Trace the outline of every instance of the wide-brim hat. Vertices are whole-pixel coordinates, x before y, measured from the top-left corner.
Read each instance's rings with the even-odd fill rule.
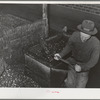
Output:
[[[81,31],[87,34],[91,35],[95,35],[98,31],[95,27],[95,25],[93,21],[89,20],[85,20],[81,23],[83,24],[78,25],[77,28]]]

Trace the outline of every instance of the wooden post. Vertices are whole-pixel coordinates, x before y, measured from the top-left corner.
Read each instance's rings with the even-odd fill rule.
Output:
[[[48,9],[47,4],[43,4],[43,18],[45,29],[45,38],[49,37],[48,36],[48,12],[47,7]]]

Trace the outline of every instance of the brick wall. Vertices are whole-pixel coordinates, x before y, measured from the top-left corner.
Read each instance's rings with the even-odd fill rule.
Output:
[[[85,12],[94,14],[99,15],[100,15],[100,5],[98,4],[68,4],[64,5],[61,6],[63,6],[74,9]]]
[[[83,20],[87,19],[90,20],[94,21],[95,23],[95,25],[98,30],[98,34],[95,35],[100,39],[100,33],[99,35],[100,31],[100,6],[99,4],[63,4],[65,5],[60,4],[58,5],[51,5],[49,6],[50,18],[49,16],[50,27],[56,30],[61,31],[64,26],[67,25],[68,29],[77,29],[77,25],[81,24]],[[98,11],[99,13],[97,13]]]

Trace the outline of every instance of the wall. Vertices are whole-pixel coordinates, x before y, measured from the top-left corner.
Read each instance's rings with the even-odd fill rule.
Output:
[[[50,13],[49,11],[50,28],[51,27],[57,30],[61,31],[62,28],[66,25],[69,27],[67,28],[72,28],[77,29],[76,26],[81,23],[84,19],[89,19],[95,22],[96,26],[97,27],[99,32],[98,33],[100,32],[100,19],[99,21],[100,17],[100,5],[89,5],[91,6],[87,5],[50,5],[49,8]],[[100,34],[98,34],[97,37],[100,38]]]
[[[93,4],[95,5],[91,4],[68,4],[66,5],[62,4],[62,6],[64,6],[68,8],[74,9],[85,12],[94,14],[99,15],[100,15],[100,5],[98,4]]]
[[[100,23],[99,19],[100,15],[100,5],[98,4],[93,4],[95,5],[91,4],[64,4],[56,5],[58,4],[53,4],[48,6],[48,15],[50,28],[54,28],[53,29],[61,31],[61,29],[65,26],[63,25],[67,25],[69,27],[67,28],[72,28],[77,29],[76,26],[81,23],[84,19],[88,19],[93,20],[96,24],[96,26],[98,29],[100,33],[100,27],[99,29]],[[20,5],[15,4],[11,5],[13,4],[7,4],[5,5],[1,4],[0,7],[0,12],[4,12],[7,13],[23,18],[27,20],[29,20],[33,22],[39,19],[42,19],[42,5],[40,4],[23,4],[25,5],[19,4]],[[100,37],[99,33],[97,36],[100,38]]]
[[[36,5],[32,4],[34,5],[30,4],[0,4],[0,12],[3,12],[11,14],[25,19],[28,20],[32,21],[33,22],[39,19],[41,19],[42,15],[42,5],[40,4],[34,4]]]
[[[71,28],[77,29],[76,26],[81,23],[84,19],[88,19],[93,20],[96,24],[96,26],[98,29],[100,33],[100,27],[99,29],[100,23],[99,19],[100,15],[100,5],[96,4],[95,5],[91,4],[64,4],[65,5],[61,4],[59,5],[55,4],[51,4],[53,5],[48,5],[48,15],[50,28],[52,28],[56,30],[61,31],[61,30],[66,24],[69,28],[73,29]],[[1,3],[0,7],[0,11],[3,12],[7,13],[23,18],[27,20],[29,20],[33,22],[39,19],[42,19],[42,5],[40,4],[26,4],[28,5],[24,4],[25,5],[19,4],[21,5],[13,4],[15,5],[10,4],[2,5]],[[100,38],[100,36],[98,33],[97,37]]]

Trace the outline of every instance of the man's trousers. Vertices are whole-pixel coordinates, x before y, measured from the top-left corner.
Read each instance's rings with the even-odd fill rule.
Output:
[[[68,73],[68,77],[66,78],[64,82],[66,87],[69,88],[85,88],[88,80],[88,76],[89,72],[79,72],[79,73],[72,69],[69,69]]]

